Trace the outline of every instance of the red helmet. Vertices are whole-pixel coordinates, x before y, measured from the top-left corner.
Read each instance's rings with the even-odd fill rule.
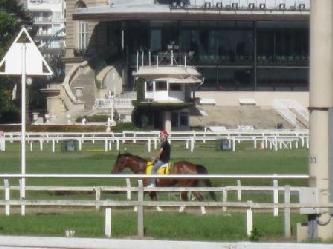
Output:
[[[160,136],[164,136],[162,137],[167,136],[169,135],[167,131],[164,129],[160,131]]]

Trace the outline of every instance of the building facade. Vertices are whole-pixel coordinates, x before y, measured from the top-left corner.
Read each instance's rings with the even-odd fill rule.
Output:
[[[26,6],[27,10],[31,13],[32,17],[33,23],[37,31],[35,38],[35,40],[39,45],[39,47],[44,55],[56,54],[60,54],[64,51],[65,47],[65,0],[26,0]]]
[[[266,96],[260,101],[264,103],[268,93],[275,94],[299,95],[302,100],[307,99],[309,64],[309,22],[310,0],[221,0],[217,1],[185,0],[67,0],[66,23],[66,54],[65,58],[67,75],[73,74],[74,69],[87,60],[92,76],[91,80],[96,84],[95,99],[115,88],[111,85],[117,85],[115,93],[135,91],[135,74],[140,58],[146,58],[149,53],[153,61],[163,58],[164,54],[172,49],[175,57],[181,59],[186,58],[187,63],[196,67],[204,78],[204,83],[197,89],[197,96],[214,97],[218,102],[221,98],[220,94],[240,92],[260,96],[262,91]],[[77,83],[68,79],[67,90]],[[71,101],[75,106],[78,102],[74,97]],[[68,106],[63,110],[70,110]]]

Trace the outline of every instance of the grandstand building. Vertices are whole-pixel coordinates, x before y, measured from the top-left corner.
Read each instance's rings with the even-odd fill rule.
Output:
[[[280,110],[297,106],[303,110],[308,107],[309,71],[309,30],[310,0],[107,0],[66,0],[66,27],[66,78],[62,85],[52,84],[44,91],[48,97],[48,111],[55,119],[65,114],[73,116],[84,113],[88,114],[96,112],[96,101],[112,96],[122,99],[135,99],[138,64],[148,64],[148,56],[154,62],[161,60],[170,49],[179,64],[184,64],[184,57],[187,64],[195,67],[203,76],[205,82],[196,88],[195,95],[201,105],[213,106],[214,111],[207,109],[207,113],[217,111],[222,106],[235,108],[241,105],[263,107],[280,107]],[[291,118],[306,126],[306,117],[299,117],[292,111]],[[217,118],[209,117],[212,123],[216,123],[223,118],[216,114]]]

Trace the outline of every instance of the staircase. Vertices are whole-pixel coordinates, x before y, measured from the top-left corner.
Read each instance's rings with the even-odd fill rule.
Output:
[[[84,103],[84,107],[85,111],[92,110],[95,103],[96,94],[95,79],[95,75],[94,71],[89,68],[78,74],[78,75],[73,81],[70,86],[71,90],[75,94],[76,90],[74,89],[78,88],[82,88],[82,96],[78,98]]]
[[[274,99],[272,103],[273,108],[287,121],[295,127],[297,127],[308,128],[309,124],[309,113],[307,109],[296,101],[297,100],[289,99]]]
[[[223,106],[203,105],[199,105],[196,107],[198,112],[192,110],[190,114],[190,126],[224,126],[227,128],[237,128],[240,126],[252,126],[257,129],[269,129],[276,128],[278,124],[282,124],[283,128],[293,128],[290,123],[284,120],[275,110],[271,109],[265,109],[258,106]]]

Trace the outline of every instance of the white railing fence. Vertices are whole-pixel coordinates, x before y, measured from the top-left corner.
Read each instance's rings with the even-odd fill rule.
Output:
[[[97,209],[101,208],[105,208],[105,235],[111,238],[111,209],[114,207],[135,207],[137,211],[137,229],[139,238],[144,236],[144,219],[143,210],[147,207],[180,207],[180,211],[183,211],[185,207],[199,207],[204,215],[206,208],[219,208],[222,212],[226,212],[230,208],[245,209],[247,214],[246,219],[247,235],[250,235],[253,228],[253,211],[259,209],[273,210],[273,216],[279,216],[279,209],[284,209],[284,228],[286,237],[290,237],[290,209],[298,209],[306,207],[333,207],[331,203],[320,205],[317,203],[305,203],[291,202],[290,197],[292,193],[298,195],[302,187],[278,186],[278,179],[308,179],[309,175],[280,175],[276,174],[268,175],[255,174],[251,175],[196,175],[165,175],[161,176],[143,175],[128,175],[76,174],[0,174],[0,178],[4,179],[4,185],[0,190],[3,190],[5,199],[0,202],[0,206],[5,206],[5,215],[10,215],[10,207],[21,207],[21,214],[25,215],[25,207],[46,207],[51,206],[62,207],[66,206],[77,207],[93,207]],[[9,179],[20,179],[22,178],[110,178],[112,179],[117,178],[126,179],[126,186],[87,186],[83,187],[61,186],[26,186],[26,191],[76,191],[95,192],[96,200],[30,200],[21,198],[12,200],[10,196],[10,191],[22,191],[22,185],[18,186],[9,186]],[[138,185],[134,187],[131,186],[129,179],[142,179],[145,178],[189,178],[204,179],[208,178],[213,179],[237,179],[237,185],[233,186],[211,187],[165,187],[147,188],[143,186],[142,180],[138,180]],[[222,193],[222,200],[212,201],[205,201],[201,202],[192,200],[188,202],[163,200],[157,201],[150,201],[144,200],[144,192],[153,191],[162,192],[201,191],[203,192],[212,191]],[[271,192],[273,197],[273,203],[263,203],[250,201],[242,202],[242,193],[245,191],[250,191],[258,193]],[[272,186],[241,186],[241,179],[269,179],[273,180]],[[127,193],[127,200],[101,200],[101,192],[120,191]],[[237,201],[228,201],[228,195],[231,192],[237,192]],[[132,200],[132,192],[137,192],[137,199]],[[284,195],[284,201],[279,200],[279,193]]]
[[[187,131],[171,132],[169,138],[170,143],[177,142],[183,142],[187,150],[194,151],[196,143],[200,142],[205,143],[208,141],[215,141],[222,142],[222,140],[227,141],[231,150],[236,152],[237,144],[244,142],[252,142],[254,149],[270,149],[276,151],[283,149],[289,149],[303,147],[309,148],[309,141],[308,130],[303,130],[228,130],[217,132],[205,131]],[[119,151],[120,145],[129,142],[137,143],[138,142],[145,143],[144,149],[150,152],[152,148],[157,149],[159,141],[159,131],[125,131],[118,133],[97,132],[85,133],[59,132],[31,132],[27,133],[27,141],[30,145],[30,150],[34,150],[34,144],[39,144],[40,150],[44,150],[44,143],[52,143],[52,151],[56,152],[56,146],[60,141],[73,140],[77,141],[79,150],[82,150],[84,143],[89,142],[94,143],[98,141],[103,143],[105,152],[110,151],[114,147]],[[6,141],[11,143],[20,141],[21,136],[19,132],[6,132],[2,138],[1,147],[5,151]]]
[[[112,108],[119,109],[133,109],[132,99],[115,97],[114,98],[106,99],[96,99],[95,102],[95,109],[108,109]]]

